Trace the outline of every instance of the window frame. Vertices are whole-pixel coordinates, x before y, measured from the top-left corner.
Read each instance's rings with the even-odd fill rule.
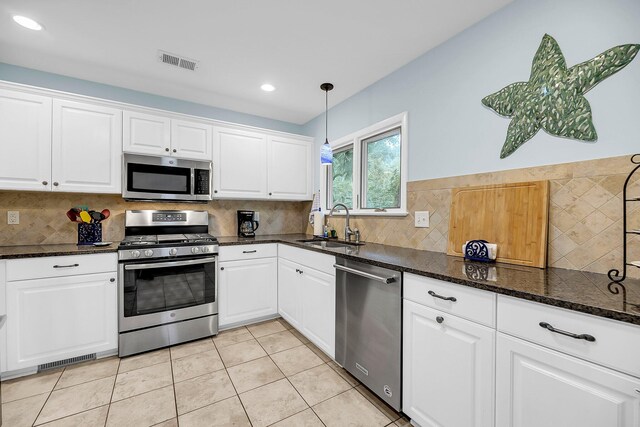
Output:
[[[354,209],[349,209],[350,215],[369,216],[407,216],[407,196],[408,144],[408,112],[403,112],[345,136],[329,143],[333,151],[339,151],[353,147],[353,193]],[[373,208],[362,208],[362,199],[364,179],[362,173],[366,169],[363,165],[363,142],[370,138],[390,131],[400,127],[400,180],[400,207],[381,210]],[[323,210],[327,215],[332,207],[328,205],[332,193],[329,180],[332,175],[332,165],[323,165],[321,171],[321,201]],[[343,209],[335,211],[333,215],[346,215]]]

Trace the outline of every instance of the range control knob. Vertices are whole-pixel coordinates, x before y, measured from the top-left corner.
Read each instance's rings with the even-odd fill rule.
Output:
[[[131,256],[134,258],[139,258],[141,254],[139,250],[134,250],[130,252]]]
[[[202,251],[203,253],[207,253],[211,251],[211,248],[207,246],[203,246],[202,249]]]
[[[178,251],[176,248],[172,248],[169,250],[169,254],[173,256],[176,255],[177,255]]]
[[[192,247],[194,248],[191,248],[191,253],[196,254],[200,252],[200,248],[196,247]]]
[[[149,249],[145,250],[144,254],[146,257],[150,257],[153,256],[153,250]]]

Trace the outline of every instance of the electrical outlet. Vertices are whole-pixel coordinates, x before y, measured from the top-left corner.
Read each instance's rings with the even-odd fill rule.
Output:
[[[429,211],[416,211],[414,216],[415,220],[415,227],[418,228],[428,228],[429,226]]]
[[[7,214],[7,224],[14,225],[20,224],[19,223],[19,211],[8,211]]]

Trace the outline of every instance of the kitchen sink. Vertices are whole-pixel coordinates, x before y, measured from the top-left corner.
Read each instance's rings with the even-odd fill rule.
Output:
[[[364,243],[360,243],[341,241],[330,240],[318,239],[304,239],[297,241],[306,245],[321,248],[340,248],[355,247],[364,245]]]

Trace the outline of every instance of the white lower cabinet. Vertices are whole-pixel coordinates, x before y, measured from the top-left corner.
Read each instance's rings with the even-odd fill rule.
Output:
[[[640,379],[629,376],[547,348],[499,333],[497,341],[497,360],[496,427],[538,427],[561,426],[600,427],[608,426],[623,427],[640,427]]]
[[[3,371],[12,371],[35,367],[39,365],[94,353],[116,352],[118,346],[117,315],[117,257],[115,253],[29,258],[6,261],[6,322],[4,326],[6,337],[6,365],[3,360]]]
[[[83,355],[108,351],[117,348],[117,277],[115,272],[16,281],[7,283],[7,370],[11,371]]]
[[[332,266],[335,261],[334,257],[306,250],[280,245],[286,258],[280,256],[278,271],[278,308],[280,315],[312,342],[330,356],[335,358],[335,271]]]
[[[301,289],[301,311],[302,333],[307,336],[309,340],[332,357],[335,357],[335,276],[310,268],[305,267],[301,269],[302,286]]]
[[[295,328],[301,330],[301,308],[300,299],[301,280],[299,277],[299,265],[286,259],[280,258],[278,262],[278,310],[280,315]]]
[[[455,427],[459,426],[472,427],[494,426],[494,370],[495,330],[444,312],[405,299],[403,313],[403,412],[412,418],[413,422],[423,427]]]
[[[220,262],[219,282],[219,326],[223,327],[250,320],[278,314],[277,301],[277,284],[278,264],[276,256],[268,258],[228,261]]]

